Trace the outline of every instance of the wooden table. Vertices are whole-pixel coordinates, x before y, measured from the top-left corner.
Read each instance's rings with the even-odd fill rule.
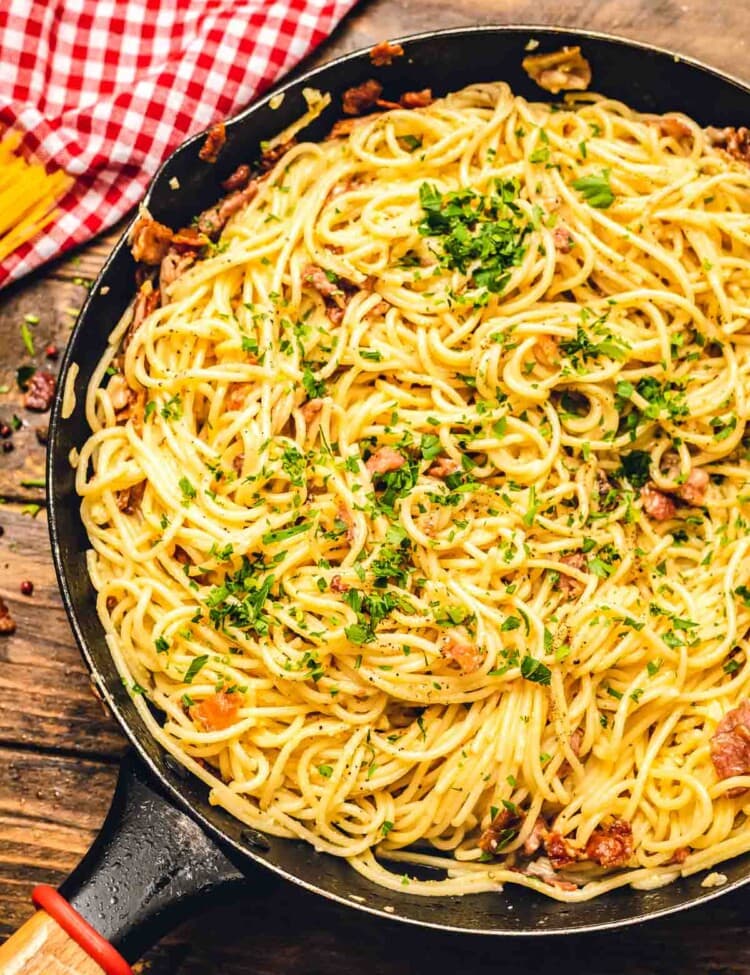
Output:
[[[124,739],[92,695],[57,592],[49,553],[41,481],[44,449],[38,440],[48,418],[22,410],[14,372],[25,356],[19,328],[26,314],[40,317],[32,328],[40,362],[47,343],[64,345],[89,279],[94,277],[116,236],[115,232],[0,295],[0,389],[0,423],[18,415],[24,425],[13,436],[14,451],[0,454],[0,591],[18,624],[16,635],[0,639],[0,934],[8,934],[32,912],[28,893],[35,883],[59,884],[87,848],[105,815],[124,748]],[[468,938],[436,934],[375,920],[330,904],[265,875],[232,906],[213,910],[187,923],[150,953],[143,969],[155,974],[258,973],[400,973],[430,971],[487,972],[538,969],[601,973],[697,972],[714,975],[750,972],[750,943],[745,931],[750,892],[726,896],[704,910],[605,935],[539,941]],[[361,4],[316,57],[316,61],[402,33],[474,22],[560,24],[605,30],[672,48],[748,78],[747,5],[746,0],[478,0],[373,0]],[[22,579],[35,583],[31,598],[19,594]]]

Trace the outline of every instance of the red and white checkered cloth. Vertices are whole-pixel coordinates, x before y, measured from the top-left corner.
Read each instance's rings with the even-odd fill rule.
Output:
[[[77,182],[62,204],[63,214],[34,239],[0,263],[0,287],[115,223],[138,202],[160,162],[187,137],[244,107],[323,40],[356,0],[0,0],[0,127],[9,126],[24,133],[23,144],[38,160],[66,170]]]

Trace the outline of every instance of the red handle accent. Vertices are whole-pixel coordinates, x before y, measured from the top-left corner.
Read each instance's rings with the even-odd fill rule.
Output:
[[[108,975],[133,975],[132,968],[114,947],[93,928],[65,899],[59,892],[49,885],[38,885],[32,892],[32,901],[37,907],[42,909],[56,921],[59,925],[104,971]]]

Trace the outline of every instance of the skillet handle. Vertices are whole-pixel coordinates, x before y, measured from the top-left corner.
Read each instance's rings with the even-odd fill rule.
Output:
[[[123,760],[113,801],[100,833],[81,862],[57,892],[47,886],[34,889],[33,900],[42,909],[0,948],[0,975],[102,975],[127,975],[131,971],[125,959],[132,961],[199,905],[203,911],[220,895],[227,895],[246,879],[244,874],[190,817],[167,801],[150,783],[142,766],[131,754]]]

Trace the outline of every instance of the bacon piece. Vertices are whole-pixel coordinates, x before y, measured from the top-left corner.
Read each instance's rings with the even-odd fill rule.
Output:
[[[322,409],[324,402],[323,398],[316,398],[307,401],[301,408],[301,412],[303,417],[308,424],[310,423],[318,416]]]
[[[137,483],[117,492],[117,506],[120,511],[125,514],[130,515],[134,514],[140,507],[146,487],[146,481],[142,480]]]
[[[307,264],[302,272],[302,277],[303,283],[311,285],[320,294],[325,297],[341,296],[342,290],[338,284],[331,281],[324,270],[318,266],[313,264]]]
[[[524,842],[523,849],[523,853],[528,856],[531,856],[538,851],[542,844],[547,831],[547,824],[540,815],[535,822],[531,832]]]
[[[303,283],[311,285],[324,298],[326,313],[332,324],[339,325],[343,319],[348,300],[348,296],[345,287],[351,290],[353,286],[346,282],[338,281],[332,282],[324,270],[318,266],[311,263],[304,268],[302,274]]]
[[[585,589],[585,585],[582,581],[567,574],[561,573],[557,585],[564,596],[569,599],[577,598]],[[586,560],[582,552],[578,551],[560,557],[558,561],[562,564],[578,570],[584,573],[588,571]]]
[[[159,265],[166,254],[172,242],[173,232],[170,227],[160,223],[146,213],[142,213],[138,218],[133,226],[130,237],[131,243],[131,253],[136,261],[150,265]]]
[[[533,350],[536,361],[545,366],[552,367],[558,364],[560,360],[558,339],[554,336],[545,334],[541,334],[534,345]]]
[[[478,844],[479,848],[484,852],[493,854],[497,852],[499,844],[508,830],[517,823],[519,817],[504,806],[495,816],[489,826],[484,830],[479,839]]]
[[[244,189],[250,181],[251,173],[250,165],[242,163],[221,183],[221,187],[228,192],[232,192]]]
[[[727,712],[719,723],[710,741],[710,754],[718,779],[722,780],[730,777],[750,774],[750,700],[745,700],[737,707]],[[737,787],[726,791],[726,795],[731,797],[740,795],[747,790],[743,787]]]
[[[406,463],[405,457],[400,453],[394,449],[388,446],[382,446],[375,451],[366,462],[366,467],[371,474],[382,474],[399,469]]]
[[[330,322],[334,325],[339,326],[343,320],[345,313],[345,309],[340,307],[334,303],[326,302],[326,314]]]
[[[343,581],[340,575],[334,575],[331,580],[330,587],[331,590],[338,593],[343,593],[349,591],[350,587],[347,583]]]
[[[630,823],[620,819],[615,819],[610,825],[596,828],[591,835],[586,845],[585,852],[587,858],[606,868],[613,868],[625,866],[631,858],[633,853],[633,838]]]
[[[118,604],[118,600],[115,596],[109,595],[106,600],[106,608],[109,613],[112,613]]]
[[[250,394],[254,387],[249,383],[231,383],[228,388],[225,398],[225,403],[228,410],[238,410],[243,408]]]
[[[568,254],[572,249],[574,241],[571,233],[568,228],[561,224],[558,224],[553,231],[552,237],[557,251],[563,254]]]
[[[711,145],[724,150],[731,156],[742,162],[750,163],[750,129],[746,127],[726,127],[720,130],[710,126],[705,131]]]
[[[123,339],[122,347],[123,351],[127,349],[141,324],[160,304],[160,291],[154,289],[150,280],[146,280],[141,285],[135,300],[132,320]]]
[[[172,242],[172,246],[183,252],[188,250],[193,251],[197,251],[210,243],[209,238],[195,227],[186,227],[180,229],[173,235]]]
[[[16,624],[6,603],[0,597],[0,635],[5,636],[12,635],[16,629]]]
[[[166,294],[171,285],[190,267],[195,263],[196,257],[196,252],[187,251],[183,253],[178,252],[174,247],[170,249],[160,264],[159,279],[159,291]]]
[[[233,458],[232,465],[234,470],[237,475],[241,475],[244,465],[244,454],[240,453]]]
[[[50,407],[55,394],[56,380],[52,373],[38,370],[31,376],[24,397],[24,405],[27,410],[38,412],[46,412]]]
[[[250,203],[257,194],[259,185],[257,180],[251,180],[245,188],[231,193],[212,207],[202,212],[197,219],[197,229],[212,240],[217,239],[226,224],[231,217],[245,206]]]
[[[112,376],[106,388],[114,411],[117,425],[124,425],[132,418],[137,429],[142,429],[143,410],[146,393],[145,389],[133,390],[122,375],[118,373]]]
[[[689,137],[692,133],[690,126],[685,122],[676,116],[672,115],[667,115],[662,117],[658,120],[658,124],[661,134],[678,140],[682,138]]]
[[[581,858],[580,852],[568,839],[564,837],[559,832],[554,831],[548,832],[544,839],[544,844],[546,852],[554,869],[556,870],[569,866]]]
[[[293,137],[290,139],[263,150],[261,156],[260,165],[260,169],[264,172],[270,171],[283,156],[292,148],[297,144],[297,139]]]
[[[682,500],[691,505],[700,506],[704,504],[705,498],[705,492],[709,482],[709,476],[707,472],[701,468],[693,468],[685,481],[677,490],[677,496]]]
[[[382,85],[374,79],[369,79],[361,84],[346,90],[342,97],[342,108],[345,115],[359,116],[374,108],[383,91]]]
[[[370,60],[373,65],[378,67],[391,65],[395,57],[400,57],[404,55],[404,50],[402,45],[388,41],[380,41],[369,51]]]
[[[470,674],[476,672],[482,664],[484,655],[470,639],[468,633],[464,628],[449,630],[442,639],[441,654],[449,658],[458,665],[463,674]]]
[[[676,509],[674,502],[670,496],[660,491],[650,482],[641,488],[640,494],[643,504],[643,508],[650,517],[657,521],[666,521],[674,517]]]
[[[441,478],[447,477],[457,472],[461,469],[460,463],[453,458],[447,457],[438,457],[426,473],[431,476]]]
[[[691,848],[688,846],[684,846],[676,849],[672,857],[668,863],[671,864],[683,864],[691,852]]]
[[[199,157],[202,161],[213,164],[217,161],[219,155],[226,142],[226,132],[224,120],[219,120],[209,129],[204,142],[198,154]]]
[[[421,108],[429,106],[433,100],[432,91],[429,87],[418,91],[413,91],[402,94],[400,101],[400,107],[411,109]]]
[[[189,712],[191,717],[201,723],[206,730],[210,731],[223,730],[231,726],[237,719],[238,712],[242,703],[242,695],[236,692],[228,693],[223,691],[219,691],[205,698],[191,707]]]
[[[591,69],[589,63],[582,55],[579,46],[567,47],[555,52],[528,56],[522,60],[522,67],[533,81],[542,88],[554,94],[562,90],[585,90],[591,82]]]

